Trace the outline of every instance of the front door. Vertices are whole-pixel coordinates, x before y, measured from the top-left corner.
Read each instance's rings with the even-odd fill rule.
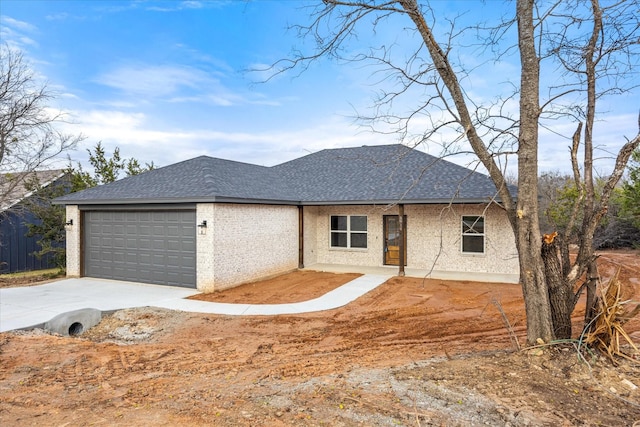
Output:
[[[384,265],[399,265],[400,253],[401,231],[400,233],[399,215],[383,215],[384,227]],[[406,216],[404,216],[404,251],[404,265],[407,266],[406,245],[406,229],[407,225]]]

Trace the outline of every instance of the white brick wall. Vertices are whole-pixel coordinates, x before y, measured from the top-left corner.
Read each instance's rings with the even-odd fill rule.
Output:
[[[68,205],[66,208],[66,222],[73,221],[73,225],[65,226],[66,234],[66,273],[68,277],[81,277],[81,213],[77,205]]]
[[[504,211],[495,205],[489,207],[478,205],[461,205],[439,206],[424,205],[420,206],[407,206],[405,210],[409,229],[408,240],[408,259],[412,266],[449,272],[505,274],[519,274],[519,267],[514,235]],[[463,215],[485,215],[485,254],[463,254],[461,248],[461,219]]]
[[[200,227],[196,227],[196,281],[197,289],[203,292],[211,292],[215,290],[215,259],[216,253],[214,245],[214,204],[210,203],[197,204],[196,211],[196,224],[200,224],[204,221],[207,221],[207,228],[203,230]]]
[[[206,233],[196,235],[197,259],[196,263],[197,287],[202,292],[212,292],[296,269],[298,265],[298,208],[293,206],[248,205],[202,203],[197,205],[196,218],[197,225],[207,220]],[[456,278],[462,273],[472,276],[477,273],[500,275],[519,275],[518,262],[514,237],[504,212],[496,206],[466,205],[405,205],[408,231],[407,246],[407,268],[433,270],[433,276]],[[308,206],[303,209],[304,225],[304,265],[309,267],[317,263],[376,267],[383,265],[383,215],[397,215],[397,206]],[[335,249],[329,247],[329,220],[331,215],[367,215],[368,235],[366,249]],[[485,215],[486,253],[479,255],[461,254],[461,215]],[[81,276],[81,213],[76,205],[66,206],[66,218],[73,221],[73,226],[67,226],[67,276]]]
[[[317,227],[318,206],[305,206],[303,212],[303,227],[304,245],[303,250],[304,265],[306,266],[314,264],[318,262],[318,250]]]
[[[405,214],[407,218],[407,268],[432,270],[436,273],[452,273],[452,278],[458,273],[486,273],[494,275],[518,275],[519,271],[514,237],[504,211],[494,205],[488,207],[480,205],[405,205]],[[312,261],[323,264],[346,264],[362,266],[384,266],[383,249],[384,242],[383,231],[383,215],[398,215],[398,206],[324,206],[317,208],[314,222],[311,209],[305,217],[305,236],[308,229],[315,229],[316,241],[316,256]],[[330,248],[329,241],[330,236],[329,223],[330,215],[366,215],[368,219],[368,234],[367,249],[354,249]],[[485,215],[485,253],[480,255],[463,254],[461,250],[461,219],[462,215]],[[305,266],[313,265],[306,257],[305,247]]]
[[[219,290],[296,269],[298,265],[298,208],[293,206],[248,205],[217,204],[213,206],[213,220],[206,233],[213,232],[213,257],[214,289]],[[205,291],[212,291],[210,285],[198,289]],[[203,278],[203,283],[211,284],[211,281]],[[198,258],[210,255],[198,253]]]

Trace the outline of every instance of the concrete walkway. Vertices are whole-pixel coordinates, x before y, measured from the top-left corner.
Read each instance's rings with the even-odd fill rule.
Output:
[[[382,275],[366,274],[318,298],[303,302],[284,304],[266,304],[262,305],[218,303],[183,299],[200,292],[193,289],[89,278],[67,279],[36,286],[8,288],[0,289],[0,332],[18,329],[27,329],[40,326],[58,315],[80,309],[91,308],[103,311],[109,311],[127,308],[150,306],[192,312],[231,315],[265,315],[294,314],[327,310],[343,306],[372,290],[389,279],[393,275]]]

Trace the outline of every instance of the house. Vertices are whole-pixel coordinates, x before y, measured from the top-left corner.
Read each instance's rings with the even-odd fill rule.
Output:
[[[66,205],[67,225],[67,274],[191,287],[207,293],[303,267],[314,268],[349,266],[344,268],[379,267],[391,273],[418,275],[440,278],[517,282],[519,270],[514,236],[504,211],[496,202],[496,188],[487,176],[402,145],[388,145],[324,150],[272,167],[267,167],[202,156],[56,199],[55,203]]]
[[[27,225],[38,221],[28,208],[28,201],[36,196],[29,188],[29,182],[37,182],[42,189],[59,183],[65,175],[64,170],[45,170],[40,171],[5,174],[0,174],[0,274],[43,269],[55,267],[52,256],[48,255],[39,258],[33,254],[41,249],[38,243],[40,236],[27,237],[28,229]]]

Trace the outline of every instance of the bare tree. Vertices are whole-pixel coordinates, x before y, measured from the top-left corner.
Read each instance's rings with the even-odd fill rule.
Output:
[[[619,1],[608,8],[605,20],[597,0],[544,2],[517,0],[510,18],[502,19],[494,26],[479,25],[457,29],[456,20],[443,18],[434,8],[442,3],[417,2],[413,0],[324,0],[312,10],[310,24],[294,27],[300,36],[315,41],[315,50],[310,53],[298,52],[292,57],[273,64],[273,71],[279,73],[294,68],[305,69],[309,63],[326,56],[343,61],[364,62],[380,66],[379,90],[371,115],[361,115],[359,119],[373,128],[382,123],[386,132],[397,132],[405,143],[413,145],[429,141],[445,129],[454,130],[461,136],[445,143],[445,151],[458,151],[461,140],[466,140],[496,186],[497,196],[508,217],[516,239],[527,320],[527,341],[533,344],[538,338],[548,342],[557,336],[558,310],[564,315],[568,310],[550,302],[550,296],[556,301],[559,294],[550,289],[548,275],[560,279],[556,286],[567,293],[562,300],[563,307],[575,296],[568,279],[572,273],[579,279],[587,269],[587,280],[593,280],[593,232],[606,207],[608,196],[622,174],[631,151],[640,144],[640,134],[628,142],[620,152],[606,188],[604,203],[596,204],[593,197],[592,179],[593,159],[593,128],[596,98],[624,90],[619,83],[632,68],[637,49],[639,25],[636,1]],[[580,258],[576,268],[561,264],[556,275],[544,268],[538,213],[538,167],[539,129],[549,120],[576,120],[586,119],[584,140],[578,131],[577,144],[582,144],[585,155],[580,187],[584,189],[584,202],[575,209],[584,209]],[[465,86],[475,69],[464,65],[462,50],[469,45],[469,34],[473,32],[484,34],[475,45],[477,52],[492,52],[496,61],[515,54],[520,64],[520,81],[505,83],[509,90],[496,96],[493,102],[474,99]],[[566,73],[561,83],[554,82],[541,88],[542,75],[541,66],[545,62],[555,66],[561,64]],[[506,184],[505,163],[515,154],[518,160],[518,193],[514,195]],[[368,51],[352,49],[347,43],[368,29],[372,42]],[[387,32],[377,30],[385,24],[393,25],[402,36],[373,45],[373,41]],[[396,109],[408,99],[419,99],[419,103],[405,113]],[[585,38],[581,24],[591,23],[593,29]],[[574,45],[559,43],[559,33]],[[616,65],[616,73],[602,71],[612,64]],[[601,78],[612,85],[603,91]],[[443,31],[438,25],[444,20],[447,25]],[[518,101],[518,111],[509,107]],[[508,42],[509,37],[517,41],[517,46]],[[400,54],[395,50],[400,44],[403,48]],[[573,158],[578,151],[572,147]],[[580,14],[581,23],[574,20]]]
[[[557,58],[565,74],[575,78],[563,87],[565,93],[584,93],[586,101],[581,108],[574,108],[580,121],[572,138],[571,161],[575,185],[579,192],[574,204],[567,229],[568,236],[561,236],[558,243],[559,250],[555,249],[553,240],[542,242],[545,264],[558,264],[561,269],[552,269],[547,272],[556,337],[561,338],[571,338],[571,316],[583,288],[587,289],[585,323],[589,324],[595,312],[595,294],[599,279],[593,240],[596,230],[607,211],[612,194],[623,174],[629,159],[640,143],[640,119],[638,135],[624,144],[617,155],[615,165],[610,175],[604,178],[604,184],[598,198],[595,190],[596,182],[594,175],[594,129],[598,99],[610,93],[618,93],[628,89],[619,83],[629,73],[637,60],[640,43],[640,7],[637,2],[618,2],[603,6],[596,0],[561,6],[551,12],[550,17],[565,23],[558,25],[549,40],[550,53]],[[570,261],[568,244],[571,239],[577,241],[579,249],[574,263]],[[584,154],[583,161],[578,161],[578,152],[582,141]],[[583,33],[578,30],[582,27],[591,30]]]
[[[54,125],[62,119],[61,113],[52,113],[48,105],[54,96],[45,84],[41,84],[27,64],[22,54],[6,45],[0,45],[0,173],[4,174],[0,176],[0,206],[5,206],[14,190],[23,185],[30,173],[42,168],[54,157],[76,145],[83,137],[63,134],[55,129]]]

